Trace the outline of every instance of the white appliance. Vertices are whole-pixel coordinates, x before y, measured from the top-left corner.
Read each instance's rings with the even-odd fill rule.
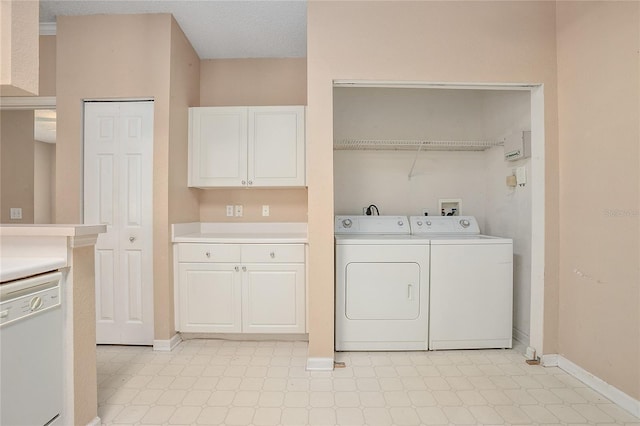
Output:
[[[481,235],[476,219],[471,216],[416,216],[410,218],[413,235],[430,239],[430,289],[429,350],[447,349],[512,348],[513,251],[511,239]]]
[[[337,351],[424,350],[428,348],[429,265],[429,246],[422,239],[411,237],[408,218],[404,216],[336,216],[335,221],[336,264],[335,345]]]
[[[16,426],[23,425],[33,426],[61,424],[63,380],[62,370],[63,360],[63,324],[60,287],[61,272],[51,272],[30,277],[2,283],[0,287],[0,379],[1,384],[0,401],[0,424]]]

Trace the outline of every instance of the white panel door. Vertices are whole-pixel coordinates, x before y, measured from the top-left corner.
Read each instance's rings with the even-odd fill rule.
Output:
[[[245,186],[247,178],[247,107],[212,107],[208,108],[189,108],[190,119],[189,152],[191,163],[189,178],[189,186]]]
[[[305,333],[305,290],[304,273],[305,269],[303,264],[248,264],[242,267],[243,271],[242,287],[243,309],[242,315],[243,319],[242,330],[247,333]]]
[[[96,343],[117,344],[153,344],[153,277],[152,224],[153,102],[86,102],[84,108],[84,222],[88,224],[107,224],[107,232],[99,237],[96,246]]]
[[[286,107],[279,106],[275,107],[249,107],[248,149],[248,185],[253,186],[305,186],[305,163],[304,106],[296,106]]]

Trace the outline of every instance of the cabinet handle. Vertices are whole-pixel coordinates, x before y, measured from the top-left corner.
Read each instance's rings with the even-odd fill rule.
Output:
[[[247,270],[246,266],[243,266],[242,268],[243,272],[246,272]]]
[[[205,254],[207,258],[210,258],[211,256],[211,254],[208,250]]]
[[[239,267],[238,266],[234,266],[236,267],[234,268],[237,273],[239,271]]]
[[[270,256],[272,259],[275,258],[275,252],[271,252],[270,255]]]
[[[250,185],[254,184],[253,183],[252,180],[249,180],[248,183]]]
[[[243,179],[241,183],[243,184],[241,185],[246,185],[246,181],[244,180]]]

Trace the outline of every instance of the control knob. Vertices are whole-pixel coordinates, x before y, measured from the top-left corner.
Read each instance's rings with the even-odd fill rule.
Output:
[[[404,224],[405,223],[401,220],[400,220],[397,222],[398,226],[403,226]]]
[[[430,221],[426,221],[426,225],[429,226],[431,226],[432,222]]]
[[[469,227],[470,225],[470,221],[467,219],[461,219],[459,222],[462,227],[465,228]]]
[[[417,225],[420,226],[422,226],[422,221],[417,221]]]
[[[346,228],[350,228],[352,225],[352,220],[350,219],[344,219],[342,222],[343,227]]]

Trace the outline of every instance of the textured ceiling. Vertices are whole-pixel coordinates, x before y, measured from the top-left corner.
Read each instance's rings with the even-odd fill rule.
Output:
[[[282,1],[272,0],[253,1],[241,0],[183,0],[179,1],[159,0],[140,0],[136,1],[122,0],[40,0],[40,23],[56,22],[56,16],[73,15],[157,13],[172,13],[183,30],[201,59],[228,58],[306,57],[306,26],[307,4],[305,0]]]

